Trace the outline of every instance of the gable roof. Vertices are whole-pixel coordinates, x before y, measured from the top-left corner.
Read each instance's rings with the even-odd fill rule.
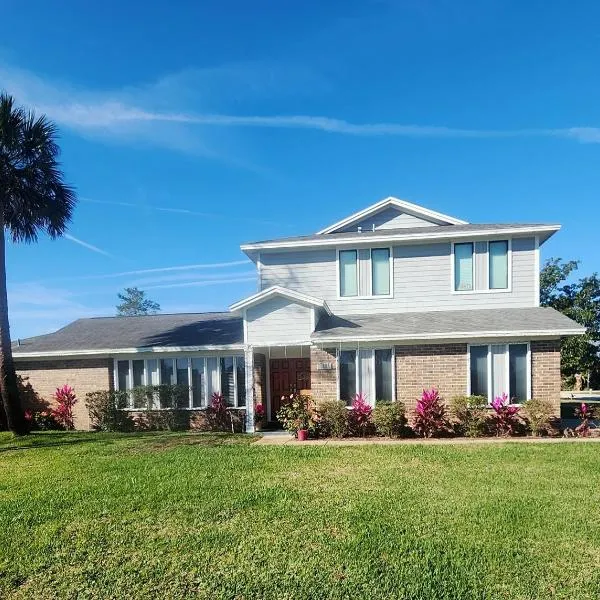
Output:
[[[43,335],[13,342],[12,347],[15,358],[33,356],[100,354],[149,351],[160,349],[167,349],[173,351],[178,349],[195,350],[209,349],[217,346],[227,348],[243,346],[243,323],[241,318],[227,313],[188,313],[186,314],[163,314],[127,317],[104,317],[80,319],[51,334]]]
[[[441,339],[459,339],[470,340],[480,338],[510,337],[524,339],[539,337],[554,337],[583,334],[587,329],[551,307],[525,307],[518,308],[463,310],[451,310],[381,314],[377,315],[325,316],[320,319],[311,338],[316,342],[329,343],[361,341],[403,340],[418,341]]]
[[[279,286],[272,286],[229,306],[232,312],[238,312],[263,302],[273,297],[277,296],[286,298],[291,301],[307,305],[316,308],[323,308],[328,314],[332,314],[325,300]]]
[[[412,215],[421,217],[434,223],[449,225],[463,225],[469,222],[457,218],[434,211],[413,203],[390,196],[323,229],[317,232],[317,235],[334,233],[341,228],[347,227],[389,207],[394,207],[399,209]]]
[[[356,232],[331,233],[326,235],[317,234],[274,239],[255,242],[241,245],[241,249],[246,252],[254,250],[305,247],[355,245],[361,241],[368,243],[380,242],[384,243],[397,242],[442,241],[453,240],[461,238],[473,238],[494,235],[539,235],[541,244],[562,227],[557,224],[544,224],[511,223],[507,224],[475,224],[417,227]]]

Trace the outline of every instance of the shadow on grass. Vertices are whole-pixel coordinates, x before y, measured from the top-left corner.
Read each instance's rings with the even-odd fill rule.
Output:
[[[153,432],[116,433],[96,432],[51,432],[33,433],[23,437],[16,437],[9,433],[0,433],[0,454],[7,452],[32,449],[93,444],[105,446],[113,446],[117,444],[128,446],[132,443],[141,450],[145,449],[152,450],[168,449],[174,447],[188,445],[215,446],[241,444],[247,444],[254,441],[254,436],[247,436],[242,434],[214,433],[203,433],[153,431]]]

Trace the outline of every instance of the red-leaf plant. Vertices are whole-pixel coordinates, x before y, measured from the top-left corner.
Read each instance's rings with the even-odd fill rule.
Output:
[[[590,421],[595,418],[592,408],[584,402],[582,402],[579,408],[575,409],[575,415],[581,419],[581,422],[575,429],[576,434],[581,437],[590,437]]]
[[[255,407],[255,422],[257,423],[262,422],[265,417],[265,412],[264,405],[261,403],[257,403]]]
[[[359,393],[357,393],[353,401],[349,416],[349,425],[352,432],[361,435],[365,435],[371,423],[371,417],[372,409],[371,405],[367,402],[366,395]]]
[[[56,404],[55,408],[52,410],[52,414],[57,422],[66,429],[70,430],[74,429],[73,407],[77,401],[76,395],[72,387],[65,384],[62,388],[57,388],[54,397]]]
[[[423,391],[421,398],[417,401],[414,418],[414,429],[417,434],[423,437],[428,438],[438,435],[446,430],[448,425],[446,415],[446,408],[438,392],[435,388]]]
[[[519,417],[518,415],[520,408],[519,406],[511,405],[507,394],[503,392],[502,396],[496,396],[491,405],[495,413],[493,417],[495,425],[497,436],[507,436],[512,435],[519,423]]]

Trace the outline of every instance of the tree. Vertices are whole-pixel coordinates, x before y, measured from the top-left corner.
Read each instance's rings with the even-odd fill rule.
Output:
[[[578,268],[578,261],[565,262],[559,258],[552,258],[545,263],[540,273],[540,304],[554,308],[587,328],[586,334],[563,339],[561,343],[561,371],[565,379],[572,379],[577,372],[588,376],[588,385],[600,377],[600,360],[598,343],[600,342],[600,279],[596,273],[567,284],[568,277]]]
[[[9,429],[19,435],[27,433],[23,409],[20,401],[10,339],[6,277],[5,234],[9,234],[13,242],[34,243],[42,231],[52,238],[57,238],[64,233],[71,219],[77,196],[73,189],[66,184],[58,161],[60,150],[57,141],[57,128],[44,115],[40,116],[16,106],[13,98],[3,93],[0,97],[0,386],[6,422]]]
[[[158,313],[161,309],[159,304],[147,298],[146,293],[136,287],[125,288],[124,293],[119,293],[118,297],[122,302],[117,305],[117,316],[127,316],[150,315]]]

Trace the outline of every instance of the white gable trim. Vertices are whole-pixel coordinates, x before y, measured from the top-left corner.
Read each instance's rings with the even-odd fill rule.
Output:
[[[311,296],[279,286],[273,286],[231,305],[229,308],[231,312],[237,312],[261,303],[270,298],[276,296],[280,296],[299,303],[315,308],[323,308],[328,314],[332,314],[326,302],[322,299]]]
[[[325,228],[317,232],[317,234],[323,234],[332,233],[355,222],[360,221],[385,208],[392,206],[408,212],[413,215],[422,217],[426,219],[432,219],[444,223],[454,225],[461,225],[468,224],[468,222],[437,212],[407,201],[398,199],[394,197],[388,197],[384,199]]]

